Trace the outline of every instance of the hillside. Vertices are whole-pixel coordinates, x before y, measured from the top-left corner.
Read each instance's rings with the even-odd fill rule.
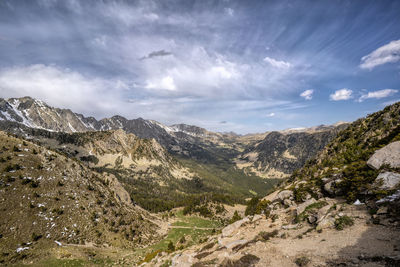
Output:
[[[98,246],[105,246],[118,248],[138,248],[153,242],[157,237],[158,226],[152,222],[155,218],[133,204],[129,195],[113,175],[103,175],[93,171],[85,166],[79,161],[68,158],[57,152],[50,150],[31,142],[0,132],[0,142],[1,146],[0,157],[0,208],[4,216],[0,216],[0,237],[1,263],[6,262],[10,263],[22,261],[26,258],[30,261],[33,259],[51,256],[53,248],[67,244],[85,247]]]

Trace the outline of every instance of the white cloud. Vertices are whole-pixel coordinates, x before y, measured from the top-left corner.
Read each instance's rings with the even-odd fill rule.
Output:
[[[344,88],[336,91],[335,92],[335,93],[330,95],[330,100],[337,101],[343,100],[347,100],[352,98],[352,92],[354,91]]]
[[[270,117],[274,117],[275,115],[275,113],[273,112],[270,113],[265,116]]]
[[[306,90],[299,95],[302,97],[306,100],[310,100],[312,99],[314,90],[310,89]]]
[[[276,68],[283,69],[288,69],[292,67],[292,64],[288,62],[282,61],[277,60],[269,57],[265,57],[264,60],[264,61],[268,63],[272,66]]]
[[[364,69],[368,69],[370,70],[380,65],[382,65],[388,63],[392,63],[400,61],[400,40],[396,40],[380,47],[371,53],[361,58],[361,61],[360,68]]]
[[[176,90],[176,86],[174,80],[174,78],[168,75],[164,77],[159,80],[155,81],[148,81],[145,87],[148,89],[160,89],[169,90],[173,91]]]
[[[373,98],[378,99],[387,97],[392,95],[398,92],[398,90],[392,89],[382,89],[384,90],[380,90],[366,93],[367,94],[362,94],[358,101],[361,102],[365,100],[365,99],[369,99]]]
[[[123,81],[115,80],[112,81],[89,77],[83,75],[74,71],[56,66],[49,66],[38,64],[29,66],[4,69],[0,71],[0,86],[1,96],[6,98],[11,97],[16,97],[31,96],[42,100],[53,106],[64,108],[69,108],[76,112],[84,113],[87,115],[103,115],[112,111],[121,105],[122,95],[127,86]]]

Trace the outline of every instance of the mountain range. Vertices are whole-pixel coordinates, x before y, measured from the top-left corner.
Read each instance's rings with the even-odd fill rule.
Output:
[[[29,97],[0,100],[0,207],[4,215],[0,219],[0,263],[8,265],[37,263],[41,266],[58,266],[67,262],[72,267],[76,259],[84,265],[214,266],[311,266],[397,266],[400,262],[396,255],[400,242],[398,238],[400,169],[400,104],[396,103],[355,122],[243,135],[213,132],[200,127],[183,124],[167,126],[152,120],[136,119],[130,120],[119,116],[98,120],[63,109],[53,108],[41,101]],[[316,251],[322,241],[326,249]]]

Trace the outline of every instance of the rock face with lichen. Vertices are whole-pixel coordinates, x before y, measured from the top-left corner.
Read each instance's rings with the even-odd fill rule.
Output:
[[[378,150],[371,156],[367,162],[368,165],[373,168],[378,169],[382,166],[384,165],[388,165],[392,168],[400,168],[400,141],[395,141],[397,142],[393,142]]]

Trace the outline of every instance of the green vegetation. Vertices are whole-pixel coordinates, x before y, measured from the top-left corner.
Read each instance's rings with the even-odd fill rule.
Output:
[[[252,199],[247,202],[247,206],[245,211],[245,215],[252,215],[264,213],[268,218],[270,211],[268,208],[269,203],[270,205],[270,201],[266,200],[262,200],[258,197],[253,197]]]
[[[170,210],[176,207],[185,207],[184,214],[199,213],[205,217],[211,217],[214,215],[207,205],[210,203],[222,203],[231,205],[237,203],[243,203],[244,198],[254,196],[249,190],[256,191],[258,195],[265,195],[272,190],[278,179],[265,179],[255,176],[248,176],[240,170],[235,169],[232,165],[226,164],[222,165],[202,164],[197,163],[193,160],[179,158],[178,161],[185,167],[190,169],[199,175],[191,179],[176,179],[170,175],[167,171],[162,168],[153,168],[148,173],[155,172],[165,179],[162,187],[151,175],[142,174],[140,179],[131,179],[135,174],[126,169],[100,168],[95,169],[99,172],[106,172],[114,174],[123,185],[130,195],[133,200],[142,207],[153,212],[160,212]]]
[[[303,267],[308,265],[311,261],[308,257],[304,256],[301,257],[297,258],[296,257],[295,264],[298,266]]]
[[[242,219],[242,217],[237,213],[239,212],[235,211],[232,217],[229,222],[231,224],[237,221]]]
[[[279,233],[279,231],[277,230],[275,230],[271,232],[261,231],[258,235],[258,239],[265,241],[267,241],[272,238],[277,236]]]
[[[347,226],[352,226],[354,224],[354,220],[350,217],[345,215],[335,220],[335,226],[336,230],[342,230]]]
[[[202,243],[207,240],[210,235],[214,234],[214,229],[222,226],[221,222],[206,219],[195,216],[185,216],[182,211],[178,211],[175,215],[177,219],[177,221],[171,225],[174,227],[170,229],[167,235],[164,239],[153,245],[143,250],[139,250],[135,253],[140,253],[145,255],[143,260],[140,262],[149,262],[156,256],[160,253],[164,251],[169,253],[177,249],[181,249],[192,245]]]

